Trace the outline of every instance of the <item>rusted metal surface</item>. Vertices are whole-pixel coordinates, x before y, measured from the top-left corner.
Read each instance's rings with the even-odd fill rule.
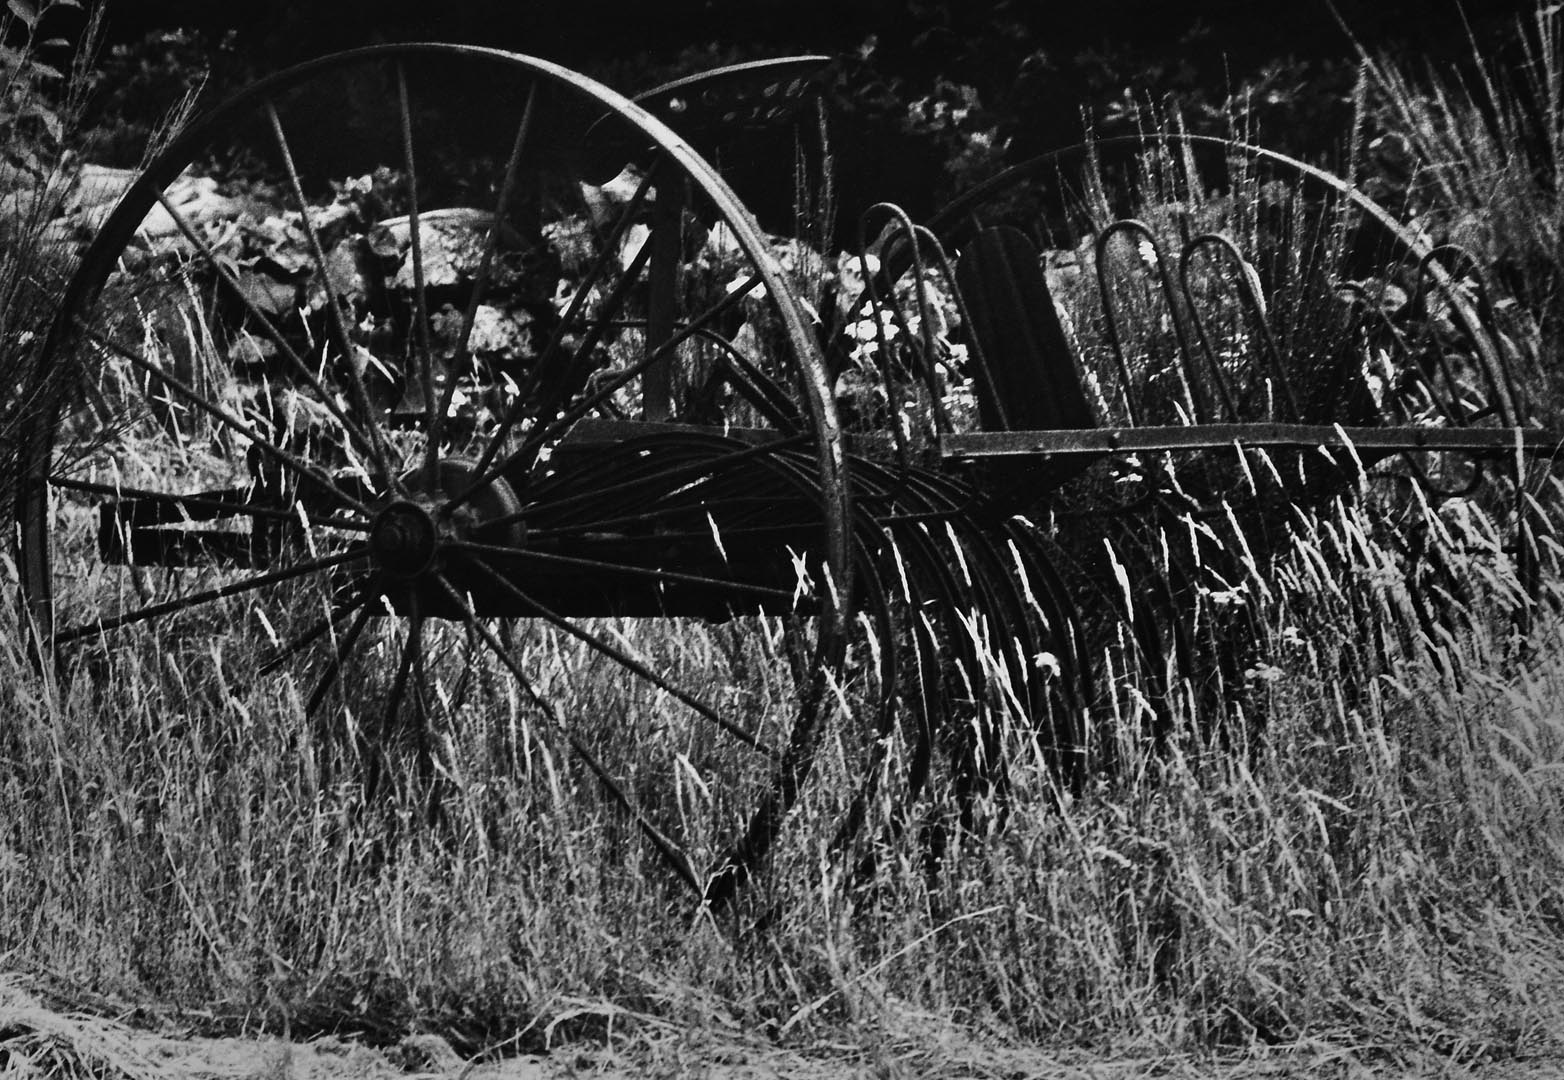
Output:
[[[1426,428],[1342,427],[1338,425],[1266,423],[1099,428],[1076,430],[973,432],[939,436],[940,455],[946,461],[1033,458],[1055,455],[1098,458],[1132,453],[1286,449],[1330,451],[1378,456],[1409,451],[1438,451],[1494,457],[1517,454],[1554,459],[1564,452],[1564,436],[1546,430],[1525,428]]]

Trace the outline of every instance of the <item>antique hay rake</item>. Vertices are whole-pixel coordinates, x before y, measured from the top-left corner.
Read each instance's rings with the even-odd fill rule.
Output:
[[[1507,470],[1560,444],[1522,413],[1500,324],[1480,285],[1339,180],[1267,152],[1194,137],[1133,146],[1195,177],[1197,155],[1255,171],[1257,199],[1223,204],[1273,262],[1248,257],[1225,226],[1197,227],[1171,260],[1157,226],[1113,217],[1105,189],[1061,199],[1068,153],[1010,170],[921,227],[878,207],[879,240],[831,268],[809,247],[768,239],[713,164],[737,130],[773,134],[806,104],[820,57],[742,65],[628,99],[544,60],[470,46],[407,45],[358,50],[279,73],[193,120],[131,186],[86,253],[48,338],[15,511],[23,606],[45,662],[101,668],[133,656],[296,702],[323,794],[342,769],[362,770],[366,788],[437,806],[454,734],[478,732],[495,772],[519,769],[544,746],[574,759],[680,880],[708,903],[722,903],[767,857],[806,790],[817,793],[845,845],[884,796],[905,807],[939,775],[966,824],[1004,802],[1011,758],[1023,749],[1069,787],[1110,763],[1092,728],[1132,685],[1165,740],[1177,682],[1243,658],[1239,627],[1212,653],[1179,618],[1191,589],[1222,567],[1168,552],[1165,528],[1201,515],[1258,536],[1276,508],[1335,497],[1387,462],[1430,490],[1467,490],[1492,462]],[[1081,348],[1054,301],[1071,289],[1096,296],[1106,347]],[[1373,278],[1409,261],[1416,281],[1395,311],[1378,302]],[[1376,400],[1361,370],[1366,342],[1396,375]],[[216,165],[236,180],[192,199],[187,171]],[[1534,566],[1524,502],[1516,501],[1514,557]],[[1316,291],[1284,308],[1276,281],[1289,276]],[[383,762],[398,754],[417,765],[399,792]],[[1337,302],[1342,262],[1370,266]],[[1044,265],[1043,251],[1076,251],[1077,270]],[[1184,227],[1210,211],[1190,190]]]

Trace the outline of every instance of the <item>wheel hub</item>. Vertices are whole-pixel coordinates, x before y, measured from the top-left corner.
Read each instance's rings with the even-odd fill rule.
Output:
[[[368,540],[370,556],[379,570],[390,577],[404,581],[419,578],[435,568],[442,546],[450,542],[471,541],[517,549],[524,547],[527,530],[520,519],[520,502],[509,483],[502,478],[491,479],[453,510],[446,510],[445,503],[465,494],[479,474],[474,463],[460,458],[446,458],[439,461],[432,489],[423,470],[413,470],[402,477],[402,485],[408,494],[385,503],[372,522]]]
[[[373,523],[369,537],[370,555],[381,570],[391,576],[404,579],[418,577],[433,566],[441,538],[432,513],[424,506],[409,500],[396,500],[381,510]]]

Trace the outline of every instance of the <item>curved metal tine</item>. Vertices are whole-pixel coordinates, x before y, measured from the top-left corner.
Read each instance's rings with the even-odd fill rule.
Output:
[[[357,545],[349,550],[178,598],[173,600],[147,606],[106,619],[101,619],[54,633],[50,643],[53,648],[90,637],[98,637],[123,627],[172,614],[198,606],[306,576],[365,557],[367,549],[364,545]]]
[[[585,531],[651,525],[667,521],[673,511],[688,513],[695,510],[705,510],[717,505],[734,512],[746,510],[768,510],[776,507],[776,499],[771,495],[743,496],[713,486],[710,492],[702,492],[703,501],[698,504],[682,501],[675,506],[664,505],[658,500],[622,507],[619,512],[601,516],[594,514],[580,514],[569,520],[537,526],[535,535],[562,536]],[[658,530],[658,537],[680,535],[681,529]],[[660,480],[662,475],[656,473],[645,476],[648,482]],[[703,480],[697,480],[691,487],[710,486]],[[690,495],[690,491],[676,493],[681,496]]]
[[[638,477],[632,480],[534,501],[525,505],[521,511],[484,523],[492,529],[522,521],[530,515],[556,512],[566,507],[596,502],[608,496],[645,492],[645,477]],[[705,457],[661,469],[657,475],[662,480],[706,472],[715,473],[756,458],[777,455],[803,445],[808,437],[801,435],[790,439],[748,447],[717,458]],[[708,482],[707,478],[696,478],[685,489],[686,493],[696,485]]]
[[[869,310],[875,334],[876,364],[886,399],[898,462],[904,469],[911,467],[911,457],[907,434],[900,421],[901,404],[894,377],[890,344],[882,314],[882,303],[874,292],[873,275],[865,274],[864,294],[869,297],[865,307]],[[861,234],[859,252],[860,266],[866,267],[867,254]],[[903,333],[905,328],[893,302],[888,306]]]
[[[1058,572],[1041,546],[1041,538],[1035,525],[1022,519],[1012,519],[1007,525],[1008,542],[1016,562],[1017,571],[1028,594],[1035,599],[1041,615],[1051,623],[1056,619],[1060,625],[1049,626],[1061,648],[1061,676],[1077,714],[1084,713],[1093,699],[1089,649],[1085,640],[1083,622],[1080,612]],[[1084,747],[1085,730],[1072,730],[1071,736]]]
[[[1200,242],[1216,242],[1221,239],[1218,235],[1207,233],[1187,241],[1181,250],[1179,258],[1179,270],[1180,286],[1190,314],[1190,319],[1199,347],[1206,360],[1211,377],[1229,421],[1237,423],[1240,418],[1226,375],[1223,371],[1212,347],[1204,318],[1196,301],[1190,275],[1191,262]]]
[[[1230,239],[1218,234],[1206,234],[1190,241],[1186,248],[1186,253],[1203,244],[1213,244],[1223,251],[1239,270],[1237,277],[1239,294],[1261,336],[1273,381],[1281,390],[1292,420],[1301,421],[1302,415],[1296,395],[1282,364],[1281,354],[1268,318],[1265,301],[1261,294],[1258,274]]]
[[[193,244],[205,262],[217,272],[219,278],[234,296],[238,298],[249,316],[257,321],[264,333],[294,370],[316,394],[319,401],[344,428],[350,437],[360,443],[374,461],[375,445],[363,431],[338,405],[335,395],[328,390],[276,326],[257,305],[205,239],[198,233],[179,209],[160,190],[156,198],[187,240]]]
[[[661,157],[645,173],[632,196],[623,207],[588,272],[580,281],[570,302],[526,376],[520,384],[514,401],[480,456],[476,470],[480,477],[469,492],[462,493],[452,506],[459,504],[494,478],[485,474],[519,421],[532,394],[540,388],[543,377],[553,373],[556,357],[567,335],[580,319],[593,291],[616,259],[621,241],[652,190],[654,178],[663,162]],[[546,409],[540,405],[537,410],[539,424],[543,423]],[[649,257],[649,249],[644,243],[638,255]],[[632,276],[627,271],[621,278],[621,284]]]
[[[869,757],[863,768],[862,780],[828,848],[833,854],[846,846],[861,830],[871,804],[878,792],[886,761],[892,751],[901,671],[900,653],[883,581],[873,560],[866,559],[855,573],[855,583],[862,592],[863,614],[859,617],[868,624],[866,633],[878,635],[879,683],[879,701],[875,711],[875,735],[870,744]]]
[[[967,303],[956,283],[955,273],[944,246],[936,234],[924,225],[919,224],[914,226],[915,233],[922,242],[929,245],[947,285],[948,293],[953,299],[963,326],[972,326],[971,318]],[[966,343],[972,362],[995,402],[1001,421],[1009,424],[991,381],[991,375],[982,346],[975,335],[971,335]]]
[[[459,375],[471,358],[471,340],[479,307],[488,287],[507,209],[514,194],[520,164],[533,123],[539,84],[535,80],[530,88],[505,169],[492,220],[467,305],[464,311],[456,349],[437,406],[432,402],[428,424],[429,438],[424,469],[432,484],[437,468],[441,430],[452,404]]]
[[[878,203],[867,210],[860,222],[860,258],[866,253],[863,224],[874,211],[882,210],[891,216],[909,248],[914,278],[913,290],[919,311],[920,334],[923,355],[919,373],[925,385],[940,431],[950,431],[950,426],[937,385],[934,368],[934,350],[933,322],[930,318],[924,288],[925,266],[917,227],[903,208],[893,203]],[[895,301],[895,282],[886,282],[890,293],[887,306],[906,341],[911,342],[913,337],[906,315]],[[865,291],[873,289],[873,276],[865,274]],[[883,325],[877,319],[877,330]],[[878,304],[878,297],[871,296]]]
[[[926,534],[928,550],[941,572],[942,587],[938,589],[946,620],[944,638],[954,657],[946,662],[956,672],[958,696],[976,706],[977,712],[969,724],[951,735],[970,740],[965,747],[967,754],[953,755],[951,764],[964,824],[970,824],[972,780],[986,771],[977,767],[982,759],[994,757],[987,751],[994,727],[988,712],[992,707],[991,695],[996,683],[986,654],[993,626],[980,574],[975,572],[975,561],[948,521],[943,529],[931,530],[926,524],[916,527]]]
[[[544,418],[567,401],[577,385],[585,386],[590,378],[593,352],[612,329],[614,317],[624,305],[632,288],[650,264],[653,248],[649,240],[642,245],[603,301],[588,330],[565,363],[560,366],[556,386],[545,390],[537,405],[538,415]],[[541,357],[533,371],[541,371],[543,363]],[[498,445],[491,441],[490,450]],[[518,394],[518,404],[524,399]]]
[[[789,601],[795,596],[792,591],[738,581],[649,567],[555,554],[527,549],[463,541],[455,541],[449,547],[475,555],[492,555],[545,566],[565,566],[596,571],[609,576],[640,578],[662,582],[710,587],[761,598]]]
[[[1143,251],[1150,253],[1140,258],[1143,276],[1148,273],[1154,276],[1162,293],[1177,342],[1176,367],[1190,417],[1195,423],[1210,423],[1210,417],[1196,394],[1190,378],[1191,351],[1181,311],[1167,267],[1167,259],[1152,229],[1145,223],[1136,219],[1121,219],[1110,224],[1099,233],[1095,245],[1096,272],[1103,306],[1105,325],[1123,383],[1125,400],[1130,412],[1132,426],[1142,426],[1138,408],[1132,401],[1132,383],[1124,353],[1113,296],[1108,277],[1108,248],[1113,238],[1120,234],[1139,234],[1140,240],[1135,245],[1138,254]]]
[[[1116,586],[1110,589],[1092,569],[1056,539],[1037,532],[1034,538],[1048,550],[1049,557],[1037,563],[1053,581],[1056,593],[1065,599],[1078,621],[1075,627],[1077,657],[1090,657],[1103,666],[1100,680],[1082,664],[1081,690],[1086,707],[1083,716],[1089,728],[1100,727],[1092,724],[1091,706],[1106,703],[1116,684],[1112,661],[1105,648],[1092,646],[1088,640],[1089,628],[1085,625],[1088,614],[1108,614],[1116,625],[1125,625],[1119,613],[1124,595]],[[1072,580],[1082,582],[1085,593],[1078,602],[1056,564],[1067,566],[1072,572]],[[1112,744],[1104,743],[1097,749],[1105,765],[1111,765],[1115,754]],[[1089,742],[1089,735],[1082,738],[1082,746]]]
[[[297,170],[275,103],[269,100],[265,104],[267,118],[299,212],[326,298],[330,331],[340,355],[340,363],[348,372],[350,388],[369,432],[374,463],[384,473],[391,488],[403,496],[407,493],[394,462],[393,452],[364,384],[347,327],[344,322],[340,302]]]
[[[760,283],[760,278],[754,276],[693,319],[666,342],[644,357],[601,382],[594,392],[583,397],[553,420],[530,432],[519,447],[502,461],[485,470],[464,490],[448,501],[441,510],[445,513],[452,512],[509,470],[529,464],[539,449],[551,439],[561,436],[570,426],[608,400],[621,388],[667,356],[691,336],[702,331],[706,325],[735,306]],[[772,452],[789,439],[762,448]]]
[[[1112,223],[1098,233],[1094,246],[1094,262],[1104,320],[1104,329],[1111,349],[1114,355],[1120,381],[1120,390],[1132,427],[1143,427],[1143,421],[1133,390],[1133,381],[1130,373],[1118,324],[1118,316],[1112,296],[1106,263],[1106,254],[1113,232],[1121,223]]]
[[[659,829],[640,809],[615,778],[602,765],[584,744],[571,733],[567,725],[552,704],[542,696],[508,650],[489,627],[479,620],[470,602],[443,575],[437,574],[436,580],[448,597],[457,603],[465,615],[467,622],[516,681],[525,695],[543,714],[554,731],[566,740],[574,754],[578,756],[604,787],[630,816],[667,864],[693,892],[700,896],[704,891],[689,860],[676,843]]]
[[[972,527],[969,519],[946,519],[945,528],[954,550],[971,565],[971,589],[979,604],[976,610],[988,620],[988,651],[1001,661],[1005,680],[998,687],[1003,699],[999,707],[1017,717],[1029,714],[1033,659],[1045,650],[1037,629],[1048,621],[1030,617],[1027,595],[990,531]],[[955,507],[961,492],[935,489],[943,487],[936,481],[929,481],[930,499],[949,507]],[[985,764],[984,777],[995,784],[995,794],[1004,786],[1001,761],[994,755]],[[957,537],[955,526],[959,520],[964,525]],[[998,738],[997,726],[989,737]]]
[[[1429,281],[1453,303],[1462,303],[1458,281],[1469,278],[1478,296],[1479,313],[1487,324],[1486,329],[1493,325],[1487,286],[1475,254],[1461,245],[1446,243],[1431,249],[1418,261],[1413,301],[1414,307],[1425,298]],[[1461,405],[1458,387],[1443,350],[1436,350],[1436,356],[1456,415],[1452,418],[1461,427],[1489,412],[1495,413],[1506,426],[1514,424],[1504,407],[1505,400],[1518,401],[1510,374],[1502,356],[1495,350],[1495,360],[1501,368],[1497,376],[1483,355],[1480,364],[1491,398],[1486,411],[1470,414]],[[1445,269],[1442,259],[1453,255],[1458,269]],[[1501,376],[1507,384],[1502,389],[1497,383]],[[1474,341],[1473,346],[1482,354],[1481,343]],[[1443,272],[1434,273],[1436,263]]]
[[[409,595],[408,625],[404,642],[382,716],[380,732],[382,744],[394,737],[396,723],[409,682],[417,668],[421,668],[420,660],[424,627],[424,620],[418,612],[417,591]]]
[[[763,372],[731,342],[718,333],[707,329],[699,329],[694,335],[717,350],[719,358],[727,371],[727,378],[734,382],[747,401],[780,431],[787,435],[797,433],[799,426],[796,408],[777,383]],[[650,324],[646,319],[624,319],[613,322],[614,329],[646,329]]]
[[[414,286],[414,334],[417,384],[423,400],[426,422],[426,436],[432,433],[433,415],[437,405],[436,399],[422,243],[418,183],[414,147],[411,106],[407,85],[405,64],[399,60],[395,66],[401,141],[409,204],[408,219]],[[437,490],[437,459],[432,442],[426,452],[423,482],[427,490]],[[404,399],[411,388],[415,373],[404,372]],[[499,231],[496,222],[490,235]]]
[[[239,420],[173,375],[117,342],[88,330],[87,335],[90,339],[177,392],[195,407],[226,427],[249,440],[255,447],[299,475],[317,483],[347,506],[370,518],[375,513],[362,502],[339,487],[329,475],[271,442],[259,431]]]
[[[967,528],[966,544],[975,551],[980,568],[976,574],[994,623],[992,631],[996,641],[996,648],[1009,668],[1010,685],[1003,688],[1016,715],[1025,716],[1030,710],[1034,659],[1045,651],[1045,633],[1052,633],[1051,621],[1043,614],[1034,594],[1025,586],[997,542],[997,537],[985,531]]]
[[[936,536],[945,534],[932,531],[926,522],[920,521],[905,530],[895,530],[895,551],[901,567],[911,566],[914,575],[903,574],[901,580],[903,595],[910,608],[920,612],[929,590],[934,594],[935,610],[946,618],[958,618],[964,607],[963,599],[967,594],[955,569],[955,562]],[[947,642],[957,655],[956,664],[968,672],[980,669],[980,663],[970,649],[970,639],[963,633],[935,635],[936,641]],[[904,491],[904,496],[920,506],[926,505],[914,490]],[[926,582],[928,589],[921,587]]]
[[[1114,552],[1115,559],[1122,565],[1127,562],[1121,546],[1127,543],[1139,550],[1146,559],[1148,583],[1140,583],[1130,576],[1130,587],[1141,594],[1135,597],[1125,596],[1124,621],[1130,632],[1147,684],[1146,698],[1151,706],[1155,744],[1158,751],[1163,750],[1174,723],[1170,693],[1178,677],[1175,667],[1178,658],[1170,656],[1164,645],[1156,604],[1159,600],[1171,603],[1169,587],[1148,544],[1122,519],[1115,519],[1121,549]],[[1131,567],[1125,566],[1126,576],[1132,573]],[[1179,628],[1173,627],[1176,639]]]
[[[908,611],[913,655],[912,669],[917,678],[916,695],[910,711],[917,726],[904,782],[906,798],[910,801],[918,796],[927,780],[931,759],[935,720],[939,708],[937,687],[940,644],[943,639],[933,625],[932,617],[944,608],[926,606],[921,595],[915,594],[904,548],[909,542],[916,548],[929,537],[921,529],[898,530],[892,537],[890,551],[893,559],[902,598]]]
[[[366,603],[360,610],[347,634],[338,640],[332,658],[307,700],[304,714],[307,719],[312,719],[330,690],[340,676],[342,668],[351,654],[374,612],[373,607]]]
[[[696,336],[715,348],[721,360],[729,372],[728,378],[734,382],[740,392],[751,405],[783,435],[793,435],[802,430],[797,405],[783,390],[777,382],[768,376],[731,342],[718,333],[705,329],[696,331]]]
[[[900,583],[907,585],[905,568],[893,531],[880,528],[875,520],[864,514],[866,522],[860,544],[860,568],[855,574],[855,586],[863,590],[860,601],[866,633],[878,635],[879,695],[872,746],[863,784],[832,845],[839,849],[859,831],[885,771],[885,764],[895,746],[897,722],[902,714],[904,666],[900,636],[891,611],[892,598],[879,565],[880,560],[870,553],[890,545]],[[913,701],[908,706],[919,718],[919,734],[932,736],[930,690],[925,674],[924,643],[916,616],[910,625],[916,683]],[[905,610],[917,616],[924,614],[909,600]],[[919,793],[909,785],[903,796],[909,801]]]
[[[231,501],[198,495],[190,496],[111,484],[82,481],[62,476],[51,475],[47,481],[54,487],[109,498],[168,503],[200,510],[210,510],[222,515],[242,516],[298,525],[302,523],[355,532],[369,532],[370,525],[363,521],[320,515],[312,516],[297,502],[293,511],[251,502]]]
[[[920,328],[923,351],[923,363],[920,371],[939,430],[945,432],[951,431],[950,421],[938,388],[934,366],[935,340],[924,287],[925,271],[918,228],[904,209],[894,203],[882,202],[873,205],[859,217],[859,255],[862,266],[866,272],[867,238],[867,224],[873,214],[883,212],[889,215],[909,250],[914,278],[914,293],[919,310]],[[903,312],[895,301],[895,281],[886,282],[891,296],[885,304],[906,340],[911,341],[913,337]],[[877,310],[882,302],[875,291],[874,276],[864,272],[865,290]],[[883,343],[883,323],[876,317],[876,331],[881,341],[882,367],[888,380],[890,370],[885,366],[889,356]],[[886,237],[887,241],[895,239],[895,233]]]
[[[894,713],[901,680],[899,654],[894,642],[895,631],[889,605],[889,595],[874,559],[868,557],[870,535],[860,539],[860,557],[864,565],[860,571],[866,576],[858,579],[863,585],[862,609],[866,612],[865,617],[872,621],[871,631],[879,636],[880,680],[880,699],[877,711],[876,731],[882,739],[889,736],[894,726]],[[886,535],[870,517],[862,531],[866,534],[872,533],[876,547]]]
[[[474,555],[470,555],[470,563],[481,571],[501,591],[536,613],[542,619],[580,641],[630,672],[666,693],[752,749],[773,760],[781,759],[781,751],[769,746],[758,737],[717,712],[705,703],[614,645],[540,604],[511,580]]]

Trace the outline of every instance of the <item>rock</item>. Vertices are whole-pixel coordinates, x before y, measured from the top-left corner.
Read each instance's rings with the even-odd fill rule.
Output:
[[[469,347],[471,355],[483,357],[517,358],[532,355],[535,351],[533,338],[535,317],[524,309],[508,310],[480,303],[476,311]],[[456,354],[463,314],[448,304],[431,318],[436,341],[443,355],[449,359]]]

